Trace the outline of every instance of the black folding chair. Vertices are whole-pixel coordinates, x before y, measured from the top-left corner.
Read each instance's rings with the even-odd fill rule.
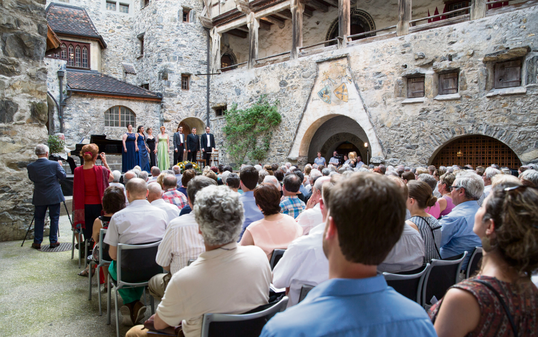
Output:
[[[466,272],[466,278],[469,278],[473,276],[479,269],[480,263],[481,265],[481,260],[483,256],[483,252],[482,247],[476,247],[471,255],[468,266]]]
[[[271,270],[273,270],[276,265],[280,260],[284,254],[286,250],[284,249],[275,249],[272,254],[270,262]]]
[[[431,264],[426,264],[426,265],[417,269],[407,272],[400,273],[396,274],[384,272],[383,275],[389,286],[390,286],[399,293],[412,300],[422,305],[421,301],[421,297],[422,287],[426,273]]]
[[[441,260],[436,259],[432,259],[431,265],[427,270],[424,280],[422,290],[422,304],[426,309],[433,304],[432,300],[434,296],[438,301],[444,296],[446,292],[450,287],[458,282],[459,273],[463,262],[468,253],[466,250],[464,253],[453,257]]]

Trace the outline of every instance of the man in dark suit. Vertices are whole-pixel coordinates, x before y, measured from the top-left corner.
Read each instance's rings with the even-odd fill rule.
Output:
[[[199,147],[200,143],[199,140],[199,136],[196,135],[196,128],[192,128],[192,133],[187,136],[187,142],[188,160],[195,163],[196,161],[197,152],[199,151]]]
[[[211,165],[211,155],[215,147],[215,144],[214,135],[210,133],[210,127],[206,127],[206,134],[202,135],[201,138],[201,148],[203,159],[205,159],[206,160],[205,165]]]
[[[179,125],[178,132],[174,133],[173,141],[174,151],[174,165],[178,163],[183,161],[183,157],[185,146],[185,136],[183,133],[183,127]]]
[[[47,208],[49,209],[50,223],[50,230],[49,239],[51,248],[56,248],[61,244],[57,241],[57,237],[61,203],[65,200],[61,188],[59,181],[65,179],[66,174],[60,162],[48,160],[49,150],[46,145],[40,144],[35,147],[35,153],[38,157],[38,160],[28,165],[27,167],[29,179],[34,183],[33,203],[35,207],[34,215],[35,221],[34,243],[32,244],[32,248],[40,250],[43,239],[44,221]]]

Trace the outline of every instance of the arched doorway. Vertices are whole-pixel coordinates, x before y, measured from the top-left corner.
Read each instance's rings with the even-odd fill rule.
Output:
[[[375,23],[371,15],[365,11],[360,9],[355,8],[351,10],[350,17],[350,35],[360,34],[361,33],[375,30]],[[326,41],[331,40],[337,37],[339,33],[339,28],[338,17],[331,25],[327,33],[326,37]],[[375,36],[375,33],[371,33],[360,37],[353,38],[352,40],[356,40],[361,39],[372,36]],[[336,42],[332,42],[326,45],[332,45],[336,44]]]
[[[221,71],[226,71],[231,70],[237,68],[235,67],[230,67],[232,66],[236,64],[237,64],[237,59],[235,55],[232,51],[228,50],[221,57],[221,69],[224,68],[228,68]]]
[[[199,118],[193,117],[188,117],[190,118],[186,118],[179,123],[179,126],[183,127],[183,132],[186,136],[187,135],[191,134],[192,130],[192,128],[196,128],[197,130],[197,134],[200,135],[204,133],[205,131],[205,125]],[[174,132],[176,132],[177,126],[175,129],[174,127]]]
[[[448,143],[439,149],[439,151],[433,155],[430,163],[436,166],[446,166],[457,165],[461,166],[465,165],[480,166],[486,167],[492,164],[496,164],[502,167],[507,167],[513,169],[519,168],[522,164],[517,155],[508,146],[496,139],[491,137],[479,135],[473,135],[471,136],[464,136],[456,139]]]

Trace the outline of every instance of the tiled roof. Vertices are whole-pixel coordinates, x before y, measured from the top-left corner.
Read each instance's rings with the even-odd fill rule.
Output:
[[[102,48],[106,48],[106,44],[103,38],[99,34],[90,17],[84,8],[64,4],[52,3],[46,9],[48,23],[54,32],[59,35],[68,35],[89,38],[89,39],[98,40],[101,44]]]
[[[75,92],[89,94],[130,97],[143,99],[158,100],[162,100],[162,95],[128,83],[120,81],[114,78],[95,71],[73,70],[68,68],[67,73],[67,84],[70,91]]]

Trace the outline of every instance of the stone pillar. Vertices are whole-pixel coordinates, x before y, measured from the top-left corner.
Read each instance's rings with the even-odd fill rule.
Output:
[[[297,59],[299,54],[299,49],[303,44],[303,31],[302,33],[303,25],[303,20],[304,4],[299,0],[292,0],[291,2],[292,24],[292,38],[291,59]]]
[[[409,28],[409,22],[411,21],[412,11],[412,0],[398,0],[398,7],[399,11],[398,15],[397,32],[397,36],[405,35],[408,34]]]
[[[471,20],[475,20],[477,19],[484,18],[486,14],[486,0],[471,0],[470,19]]]
[[[343,38],[343,43],[340,45],[343,49],[347,44],[347,38],[350,34],[350,0],[338,0],[338,4],[339,6],[338,10],[339,16],[339,36]]]
[[[218,33],[216,26],[210,31],[211,41],[211,73],[214,73],[218,71],[221,67],[221,52],[220,48],[221,42],[221,35],[222,34]]]
[[[247,24],[249,31],[249,51],[248,68],[251,69],[254,67],[256,59],[258,58],[258,38],[259,24],[259,20],[255,18],[254,13],[250,13],[247,17]]]

